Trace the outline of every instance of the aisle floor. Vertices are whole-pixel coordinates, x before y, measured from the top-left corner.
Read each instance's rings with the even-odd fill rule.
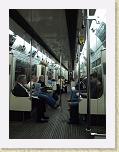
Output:
[[[69,116],[67,100],[67,96],[68,95],[64,94],[62,96],[62,107],[58,109],[52,109],[49,107],[47,107],[47,114],[50,118],[48,122],[49,123],[38,123],[34,122],[31,120],[16,122],[10,122],[9,129],[9,138],[12,139],[87,139],[88,137],[85,126],[83,126],[79,124],[68,124]],[[92,132],[99,131],[97,132],[101,133],[105,131],[104,127],[100,127],[94,126],[92,128]]]

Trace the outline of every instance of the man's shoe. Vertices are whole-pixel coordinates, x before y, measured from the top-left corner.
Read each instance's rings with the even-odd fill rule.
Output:
[[[71,99],[66,100],[69,102],[71,102]]]
[[[44,116],[43,119],[49,119],[49,117],[48,116]]]
[[[37,120],[37,122],[42,123],[48,122],[48,120],[46,119],[41,118],[40,120]]]
[[[54,108],[55,109],[59,108],[61,106],[59,105],[55,105]]]

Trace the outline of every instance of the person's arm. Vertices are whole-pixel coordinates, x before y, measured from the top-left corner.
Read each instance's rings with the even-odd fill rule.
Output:
[[[81,97],[83,98],[87,98],[87,93],[80,93]]]

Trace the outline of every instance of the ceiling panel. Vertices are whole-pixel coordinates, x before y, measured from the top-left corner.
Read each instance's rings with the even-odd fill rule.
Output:
[[[29,36],[32,31],[33,32],[35,33],[34,36],[35,37],[37,42],[40,43],[40,40],[37,39],[41,38],[46,44],[46,46],[43,42],[41,43],[49,50],[45,50],[50,52],[49,53],[54,53],[58,60],[60,59],[60,55],[62,52],[62,61],[64,65],[68,68],[68,61],[70,62],[69,65],[73,64],[73,63],[75,59],[76,49],[76,45],[78,42],[79,31],[83,30],[82,29],[82,24],[83,20],[82,17],[86,18],[84,12],[84,16],[82,16],[82,10],[67,10],[68,11],[68,17],[70,24],[70,29],[68,26],[66,18],[66,10],[63,9],[33,9],[35,10],[27,9],[17,9],[17,11],[24,20],[23,19],[21,24],[21,22],[17,20],[18,24],[20,24],[24,30],[19,27],[18,26],[18,25],[11,20],[10,23],[10,28],[15,30],[15,33],[18,33],[23,39],[25,33],[25,39],[25,40],[29,41],[30,37],[23,31],[27,28],[29,32]],[[16,13],[13,12],[12,15],[16,16]],[[83,29],[85,34],[86,27],[85,29]],[[86,19],[84,22],[86,26]],[[69,40],[69,34],[70,36],[70,41]],[[95,12],[91,10],[93,12],[92,15]],[[79,19],[76,21],[77,17]],[[24,23],[25,22],[29,23],[28,24]],[[30,26],[29,28],[28,26],[29,24]],[[31,27],[33,30],[30,29]],[[70,45],[69,46],[69,41],[70,43]],[[26,25],[25,28],[24,25],[25,25]],[[75,14],[74,16],[72,15]],[[69,33],[70,30],[70,34]]]
[[[27,10],[19,9],[21,10],[17,10],[30,25],[34,30],[44,41],[51,49],[56,55],[59,59],[60,57],[60,49],[62,52],[63,59],[63,63],[68,69],[68,64],[67,63],[70,57],[69,43],[68,36],[67,26],[66,22],[65,11],[61,9],[59,10],[42,10]]]

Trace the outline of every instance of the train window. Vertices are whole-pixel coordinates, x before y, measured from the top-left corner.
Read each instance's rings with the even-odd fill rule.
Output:
[[[41,70],[41,75],[44,75],[45,77],[45,66],[42,65]]]
[[[32,75],[37,75],[37,65],[33,64],[35,65],[32,65]]]
[[[106,24],[103,22],[101,22],[100,26],[97,30],[96,35],[101,41],[102,43],[105,39],[106,35]]]
[[[49,69],[47,75],[48,75],[48,79],[52,79],[53,77],[53,70],[51,69]]]
[[[30,64],[28,63],[26,63],[20,60],[16,60],[16,64],[15,73],[15,82],[17,79],[18,75],[22,75],[22,74],[26,75],[27,79],[28,82],[30,79],[29,75],[30,77]]]
[[[96,66],[96,62],[95,60],[92,64],[92,68],[94,68]]]
[[[80,88],[82,92],[87,92],[87,78],[85,78],[81,80],[80,84]]]
[[[100,58],[96,60],[96,66],[97,66],[101,64],[101,58]]]

